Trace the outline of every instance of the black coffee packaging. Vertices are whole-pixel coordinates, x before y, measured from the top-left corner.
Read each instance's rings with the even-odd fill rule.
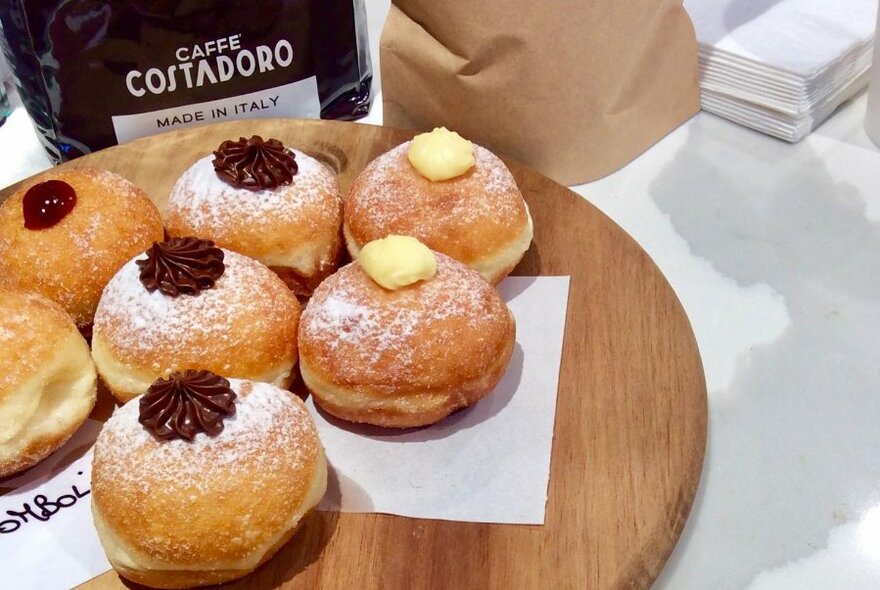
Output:
[[[0,14],[5,40],[3,49],[15,75],[22,100],[54,162],[63,162],[104,147],[177,128],[241,118],[291,117],[356,119],[369,113],[372,77],[363,0],[2,0]]]

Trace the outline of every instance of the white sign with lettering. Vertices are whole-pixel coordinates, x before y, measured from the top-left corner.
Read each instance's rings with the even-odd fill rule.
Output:
[[[34,468],[17,477],[0,482],[0,488],[13,488],[0,498],[0,552],[4,565],[0,587],[18,589],[65,590],[78,585],[110,569],[94,528],[91,511],[90,477],[93,444],[101,428],[101,422],[88,420],[68,443]]]
[[[160,110],[136,114],[113,116],[112,121],[118,144],[170,130],[237,119],[254,118],[320,118],[320,104],[316,77],[312,76],[292,83],[247,94]]]

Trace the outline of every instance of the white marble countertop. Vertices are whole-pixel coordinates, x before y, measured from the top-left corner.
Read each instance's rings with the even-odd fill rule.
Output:
[[[880,152],[863,131],[865,95],[850,102],[803,142],[792,146],[703,113],[696,116],[626,167],[603,180],[573,188],[622,226],[652,256],[678,294],[692,323],[703,359],[709,394],[709,442],[701,486],[685,532],[655,587],[675,590],[880,588]],[[49,166],[26,115],[20,107],[0,129],[0,188]],[[368,5],[373,48],[389,2],[376,0]],[[379,100],[367,121],[381,124]]]
[[[623,227],[651,255],[678,294],[690,318],[703,359],[709,398],[709,444],[698,496],[683,536],[655,587],[672,590],[737,589],[880,589],[880,314],[880,152],[863,131],[866,98],[864,94],[848,104],[800,144],[790,145],[702,112],[622,170],[602,180],[574,188]]]

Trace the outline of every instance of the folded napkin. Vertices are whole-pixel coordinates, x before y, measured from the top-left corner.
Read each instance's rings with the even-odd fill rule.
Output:
[[[693,21],[697,35],[702,108],[706,110],[787,141],[799,141],[831,114],[835,108],[867,84],[867,72],[870,66],[878,0],[685,0],[685,5]]]

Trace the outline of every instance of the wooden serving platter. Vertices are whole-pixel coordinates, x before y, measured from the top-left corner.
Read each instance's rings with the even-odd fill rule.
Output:
[[[674,546],[688,516],[699,481],[706,443],[707,401],[701,362],[690,324],[676,296],[648,255],[620,228],[580,196],[517,163],[508,163],[528,202],[535,224],[535,240],[515,275],[571,275],[546,517],[544,526],[501,525],[412,519],[379,514],[310,513],[293,541],[256,572],[223,588],[357,589],[560,588],[595,589],[646,588],[653,583]],[[293,120],[250,120],[176,131],[105,150],[68,163],[64,166],[97,166],[116,171],[143,187],[161,208],[175,179],[199,157],[211,151],[225,139],[260,134],[306,151],[337,170],[343,192],[371,159],[412,136],[404,131],[352,123]],[[90,590],[125,588],[117,574],[109,572],[81,586]],[[0,201],[12,191],[0,191]]]

